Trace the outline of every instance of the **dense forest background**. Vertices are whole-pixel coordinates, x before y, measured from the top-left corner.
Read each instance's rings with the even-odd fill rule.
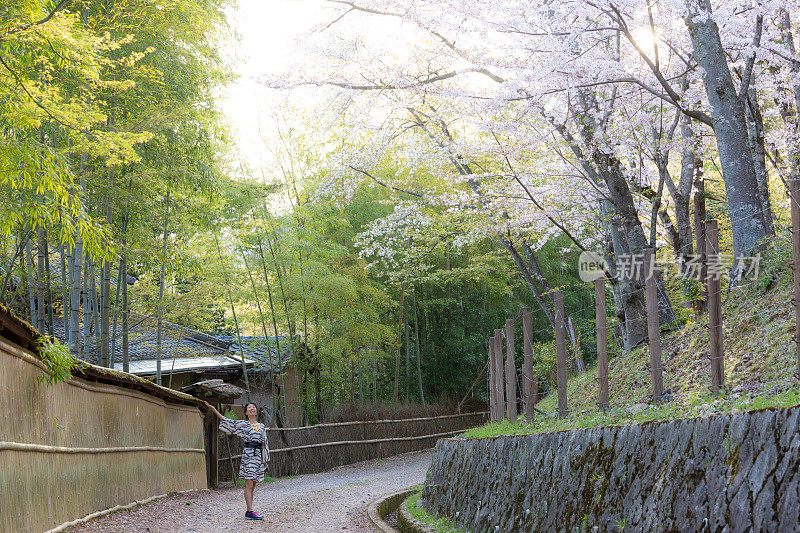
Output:
[[[60,319],[71,354],[80,359],[91,336],[102,349],[95,363],[108,366],[117,342],[124,350],[131,313],[211,334],[299,338],[310,348],[321,377],[320,402],[326,412],[343,403],[457,403],[469,394],[485,400],[487,337],[526,306],[534,309],[535,366],[545,388],[554,382],[550,290],[561,288],[572,325],[573,359],[593,364],[594,289],[577,278],[578,254],[589,249],[603,256],[613,274],[620,258],[655,248],[665,265],[697,251],[699,220],[719,219],[724,250],[733,257],[788,244],[786,184],[798,178],[797,123],[800,89],[791,11],[780,2],[687,2],[613,3],[564,2],[478,10],[455,1],[447,7],[459,17],[439,18],[427,3],[406,7],[403,2],[334,2],[330,25],[316,29],[306,45],[318,54],[313,65],[266,83],[277,92],[316,87],[320,110],[311,118],[286,108],[293,121],[266,150],[273,154],[271,169],[255,168],[240,156],[215,99],[235,75],[220,50],[235,37],[225,18],[231,2],[206,0],[25,1],[0,3],[0,300],[50,336]],[[620,352],[645,342],[643,280],[636,277],[610,285],[608,302],[613,328],[611,350]],[[672,329],[704,313],[701,284],[665,274],[659,281],[663,327]],[[408,56],[383,60],[385,51],[353,36],[354,26],[338,27],[351,17],[401,19],[393,30],[419,39]],[[344,43],[337,55],[319,44],[327,39]],[[307,408],[317,403],[309,387]]]

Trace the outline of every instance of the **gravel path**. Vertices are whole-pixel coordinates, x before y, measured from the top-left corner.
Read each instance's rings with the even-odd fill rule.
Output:
[[[431,460],[431,450],[340,467],[324,473],[304,475],[261,484],[256,487],[254,508],[265,516],[263,521],[244,520],[245,507],[242,490],[233,488],[211,491],[195,491],[167,498],[127,511],[116,513],[69,530],[71,532],[118,532],[122,531],[159,533],[192,531],[199,532],[255,531],[262,532],[311,532],[318,533],[340,531],[369,532],[375,531],[366,514],[366,506],[376,498],[423,482]]]

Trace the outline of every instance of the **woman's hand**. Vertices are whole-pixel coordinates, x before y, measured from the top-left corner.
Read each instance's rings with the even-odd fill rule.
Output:
[[[203,404],[217,416],[220,420],[224,419],[224,416],[214,407],[206,401],[202,400]]]

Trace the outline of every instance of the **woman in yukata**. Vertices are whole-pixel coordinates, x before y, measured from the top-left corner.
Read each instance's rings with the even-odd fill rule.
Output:
[[[244,495],[247,509],[244,517],[253,520],[262,520],[262,516],[253,510],[253,497],[256,484],[264,480],[265,474],[269,467],[269,452],[265,426],[257,421],[258,409],[256,405],[252,403],[246,404],[245,409],[247,420],[235,420],[227,418],[207,402],[203,402],[220,420],[220,427],[223,431],[237,435],[245,441],[240,463],[239,478],[245,480]]]

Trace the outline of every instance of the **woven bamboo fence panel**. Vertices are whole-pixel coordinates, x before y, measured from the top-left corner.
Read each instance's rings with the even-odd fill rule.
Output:
[[[339,466],[431,448],[439,438],[450,436],[485,422],[487,413],[482,412],[411,419],[362,421],[324,424],[294,428],[271,428],[267,430],[271,455],[269,475],[276,477],[321,472]],[[219,471],[220,481],[231,481],[238,470],[243,443],[239,438],[221,434],[219,445]]]
[[[104,383],[74,378],[69,382],[48,386],[37,382],[43,367],[37,356],[0,337],[0,532],[41,532],[98,511],[165,493],[206,487],[206,479],[202,419],[197,407],[177,402],[173,403],[130,387],[122,382],[115,386],[111,376]]]

